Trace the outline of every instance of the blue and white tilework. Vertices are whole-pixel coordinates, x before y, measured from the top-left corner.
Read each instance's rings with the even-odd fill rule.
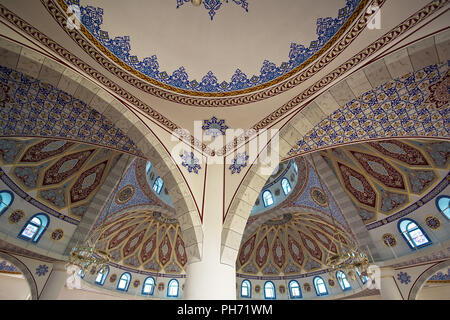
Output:
[[[238,173],[240,173],[242,168],[246,167],[247,165],[247,161],[249,158],[249,157],[246,152],[241,152],[243,153],[237,153],[236,157],[232,160],[233,162],[229,167],[230,172],[231,170],[231,174]]]
[[[212,21],[217,11],[221,8],[223,3],[224,3],[223,0],[204,0],[202,1],[204,8],[209,11],[208,12],[210,16]],[[247,13],[248,11],[248,4],[247,0],[232,0],[235,4],[240,5]],[[176,0],[177,4],[177,9],[185,3],[187,2],[191,2],[191,0]],[[227,4],[230,0],[224,0]]]
[[[186,167],[189,173],[193,172],[197,174],[198,174],[198,170],[202,168],[201,167],[199,163],[200,161],[199,159],[195,157],[193,152],[191,152],[183,151],[183,155],[180,155],[183,161],[182,162],[182,166]]]
[[[426,101],[430,96],[429,87],[443,79],[449,69],[450,61],[447,62],[439,65],[435,64],[391,81],[381,86],[367,92],[338,109],[318,124],[307,133],[288,154],[292,156],[330,146],[336,146],[341,144],[385,137],[426,136],[446,137],[450,136],[450,107],[429,107]]]
[[[205,130],[205,134],[214,137],[214,138],[221,135],[225,135],[228,128],[227,124],[226,126],[225,124],[225,120],[221,119],[221,121],[214,116],[209,120],[204,120],[203,123],[202,129]]]

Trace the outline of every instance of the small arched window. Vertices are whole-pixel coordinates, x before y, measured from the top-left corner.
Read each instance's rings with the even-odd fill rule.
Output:
[[[262,195],[263,201],[265,207],[271,206],[274,202],[272,194],[269,190],[265,190]]]
[[[265,299],[276,299],[276,293],[274,284],[270,281],[267,281],[264,286],[264,295]]]
[[[364,284],[368,281],[368,277],[366,275],[362,275],[360,271],[358,271],[360,270],[356,268],[356,272],[358,275],[362,283],[363,284]]]
[[[346,274],[342,271],[337,271],[336,276],[336,278],[341,287],[342,290],[345,291],[351,289],[351,286],[347,278]]]
[[[284,194],[286,195],[290,193],[292,189],[290,184],[287,178],[283,178],[281,183]]]
[[[323,296],[328,294],[327,288],[323,279],[322,278],[317,276],[313,279],[313,283],[316,291],[316,294],[319,296]]]
[[[175,279],[171,279],[168,284],[167,295],[169,297],[178,297],[179,289],[179,284],[177,280]]]
[[[162,179],[159,177],[154,181],[152,189],[158,194],[160,194],[160,193],[162,189],[164,184]]]
[[[251,284],[249,280],[243,280],[241,286],[241,297],[247,298],[251,298]]]
[[[142,290],[142,294],[147,295],[153,295],[155,286],[155,281],[153,277],[148,277],[144,282]]]
[[[27,241],[31,241],[37,243],[44,232],[47,228],[49,223],[49,217],[45,214],[41,213],[33,216],[25,225],[21,231],[18,236],[20,238]]]
[[[298,167],[295,161],[293,161],[293,166],[295,174],[298,174]]]
[[[5,191],[0,191],[0,215],[1,215],[9,208],[13,201],[14,197],[12,193],[8,191],[4,190]]]
[[[151,162],[148,161],[146,164],[146,173],[148,174],[150,171],[152,166]]]
[[[302,298],[302,296],[300,286],[298,282],[294,280],[291,280],[289,283],[289,290],[291,299],[295,299]]]
[[[450,220],[450,197],[445,195],[443,196],[439,196],[436,200],[436,204],[438,209],[446,218]]]
[[[413,249],[417,249],[427,245],[431,244],[431,242],[427,235],[424,232],[420,226],[414,221],[410,219],[401,219],[398,224],[398,228],[410,247]]]
[[[128,290],[129,285],[131,281],[131,274],[127,272],[126,272],[122,274],[120,278],[117,286],[117,290],[126,291]]]
[[[99,285],[103,285],[107,276],[109,272],[109,268],[107,265],[106,267],[101,269],[97,274],[97,276],[95,280],[95,283]]]
[[[85,276],[85,275],[82,269],[81,268],[78,272],[78,276],[83,279]]]

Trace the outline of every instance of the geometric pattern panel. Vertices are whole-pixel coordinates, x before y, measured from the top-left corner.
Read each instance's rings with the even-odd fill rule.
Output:
[[[111,168],[122,154],[118,151],[60,140],[28,138],[1,138],[0,143],[0,164],[14,182],[27,192],[36,192],[36,197],[39,201],[62,214],[80,221],[87,209],[91,200],[105,179]]]
[[[395,214],[411,204],[412,199],[410,195],[425,196],[442,178],[438,169],[450,169],[450,144],[444,141],[424,139],[419,140],[405,139],[387,140],[348,145],[330,149],[320,152],[335,174],[343,187],[356,206],[363,221],[367,225],[383,219],[387,216]]]
[[[325,263],[328,256],[355,242],[339,222],[326,219],[320,213],[304,213],[300,212],[294,213],[289,213],[269,220],[259,225],[256,231],[244,238],[239,251],[236,268],[238,273],[253,275],[261,273],[265,275],[299,274],[305,271],[318,270],[326,268]],[[336,232],[340,234],[340,238],[335,237]]]
[[[132,154],[142,156],[133,141],[119,129],[114,126],[107,118],[95,110],[89,107],[86,103],[51,85],[30,77],[19,72],[0,65],[0,81],[2,93],[6,97],[6,101],[0,101],[0,136],[30,136],[48,138],[71,139],[86,143],[90,143]],[[54,155],[64,151],[68,146],[62,142],[48,141],[36,147],[38,153],[43,157]],[[39,161],[32,148],[22,161]]]
[[[414,137],[426,137],[430,136],[446,138],[450,136],[449,102],[448,95],[441,95],[440,103],[431,98],[439,91],[449,90],[444,80],[449,78],[449,64],[446,62],[438,65],[434,64],[391,81],[365,93],[349,102],[345,105],[320,122],[303,136],[289,152],[290,156],[334,146],[371,139],[388,138],[393,138],[405,136]],[[402,154],[402,149],[386,145],[386,153],[395,154]],[[415,159],[419,162],[424,159]]]
[[[109,252],[112,258],[112,262],[127,267],[133,268],[133,270],[140,269],[153,272],[159,272],[169,274],[179,274],[184,273],[184,269],[187,263],[187,256],[179,224],[177,220],[169,218],[162,213],[145,209],[137,209],[124,212],[118,212],[109,215],[100,223],[97,221],[96,225],[88,237],[90,241],[97,241],[97,247]]]

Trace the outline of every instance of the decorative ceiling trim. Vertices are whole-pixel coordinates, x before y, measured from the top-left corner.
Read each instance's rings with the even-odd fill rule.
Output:
[[[182,94],[194,96],[215,97],[245,94],[274,85],[296,74],[314,61],[331,47],[346,31],[361,12],[369,0],[346,0],[346,6],[338,11],[338,17],[329,21],[325,19],[323,24],[321,17],[317,21],[317,40],[313,40],[308,48],[300,44],[291,44],[291,50],[289,54],[289,62],[283,62],[279,67],[265,59],[259,75],[253,75],[250,80],[240,69],[236,70],[229,82],[218,80],[211,70],[200,81],[194,80],[189,81],[189,76],[184,67],[179,67],[171,76],[165,71],[159,72],[158,58],[154,55],[141,61],[137,56],[130,55],[129,50],[131,45],[129,36],[117,37],[112,42],[122,42],[119,46],[112,44],[107,31],[100,29],[103,19],[103,9],[90,6],[80,6],[80,0],[56,0],[60,7],[67,13],[69,5],[79,6],[81,12],[80,17],[81,23],[77,27],[85,37],[105,55],[123,69],[153,85]],[[113,46],[114,53],[108,48]],[[279,75],[273,78],[273,74]],[[303,47],[304,51],[300,52]]]

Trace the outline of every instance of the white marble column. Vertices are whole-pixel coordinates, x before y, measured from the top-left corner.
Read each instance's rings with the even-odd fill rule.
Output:
[[[64,286],[68,277],[65,267],[65,263],[55,263],[43,289],[40,294],[39,300],[58,300],[60,293]]]
[[[384,300],[403,300],[402,296],[399,290],[394,278],[395,274],[395,270],[393,268],[383,267],[380,270],[380,288],[381,298]]]
[[[182,298],[190,300],[236,300],[236,270],[235,265],[231,266],[220,262],[222,227],[223,226],[222,217],[223,213],[222,184],[223,167],[217,164],[212,164],[208,169],[206,183],[206,190],[203,221],[203,249],[201,261],[188,264],[186,268],[186,279]]]

